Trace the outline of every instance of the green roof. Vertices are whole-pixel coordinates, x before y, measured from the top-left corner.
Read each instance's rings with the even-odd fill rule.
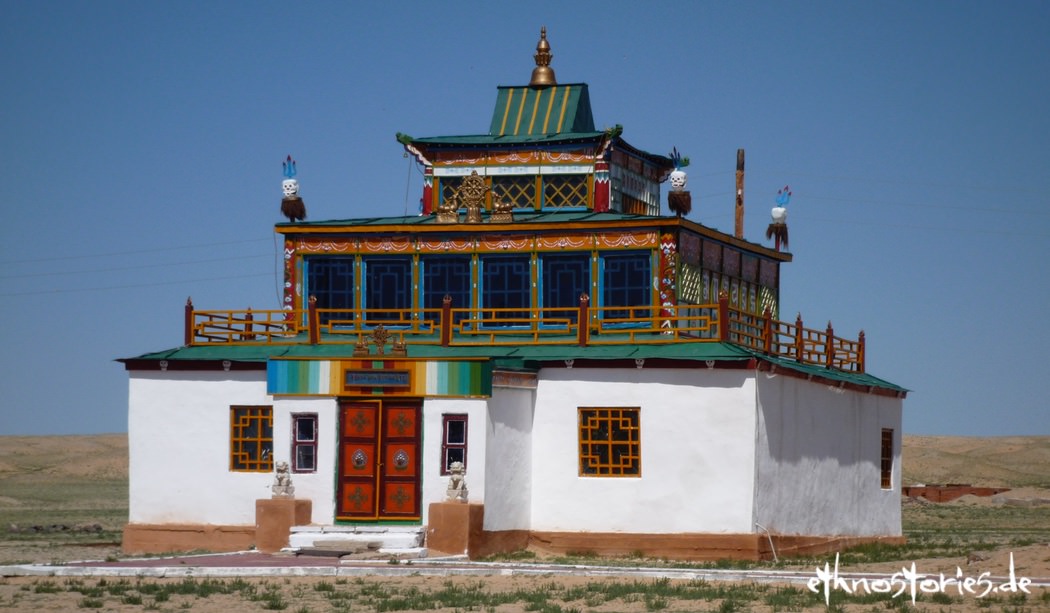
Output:
[[[682,361],[746,361],[754,358],[766,361],[776,366],[833,381],[906,393],[907,389],[866,373],[849,372],[808,365],[751,351],[736,345],[718,342],[682,342],[684,343],[597,345],[582,347],[574,344],[554,345],[497,345],[471,346],[407,345],[407,358],[466,359],[473,358],[492,359],[496,366],[503,368],[537,368],[539,363],[569,360],[631,360],[636,359]],[[118,360],[125,363],[143,361],[229,361],[243,363],[264,363],[274,358],[352,359],[353,344],[323,344],[269,345],[262,344],[230,345],[225,344],[185,346]]]
[[[593,133],[595,129],[587,85],[580,83],[541,87],[521,86],[500,86],[489,129],[490,136],[546,136],[569,133]]]

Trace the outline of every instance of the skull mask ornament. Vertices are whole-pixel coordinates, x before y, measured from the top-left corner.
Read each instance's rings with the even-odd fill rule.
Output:
[[[683,191],[687,182],[687,173],[681,170],[676,169],[670,173],[670,183],[673,191]]]
[[[297,180],[293,179],[286,179],[282,181],[282,186],[283,192],[285,197],[290,197],[298,195],[299,187]]]

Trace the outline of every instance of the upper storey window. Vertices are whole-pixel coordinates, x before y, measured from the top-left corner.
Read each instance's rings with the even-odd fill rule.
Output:
[[[515,209],[525,208],[530,209],[536,209],[537,177],[533,175],[510,175],[508,176],[493,176],[492,181],[492,189],[495,197],[501,201],[511,203]]]
[[[488,175],[484,177],[485,184],[491,191],[491,195],[486,197],[488,201],[510,202],[514,209],[530,209],[534,210],[574,208],[589,208],[593,206],[591,191],[592,175],[583,173],[571,174]],[[452,200],[463,183],[463,176],[441,176],[438,183],[439,187],[437,193],[438,205],[447,203]]]
[[[530,255],[481,255],[481,306],[485,313],[485,317],[503,321],[510,325],[527,325],[531,306],[531,276],[530,271],[531,261]]]
[[[309,258],[307,262],[308,294],[317,298],[317,308],[324,310],[320,313],[321,324],[326,324],[333,320],[353,320],[354,302],[354,256],[334,256],[330,257]],[[341,312],[326,309],[346,310]]]
[[[601,258],[602,297],[603,317],[616,319],[633,318],[644,318],[649,316],[652,294],[651,254],[647,252],[624,252],[604,254]],[[610,307],[625,307],[621,309],[610,309]]]
[[[591,280],[591,257],[585,253],[577,254],[543,254],[540,259],[541,269],[542,306],[546,309],[560,309],[556,311],[544,311],[544,319],[577,321],[581,293],[590,294]]]
[[[394,320],[401,319],[402,315],[398,312],[412,308],[412,258],[398,256],[388,257],[371,257],[363,259],[364,267],[363,307],[367,310],[366,319],[372,321]]]
[[[570,175],[543,175],[543,197],[542,208],[587,207],[589,204],[588,175],[578,174]]]
[[[446,295],[452,299],[452,307],[456,309],[471,308],[471,259],[469,255],[426,255],[421,258],[423,309],[441,309]],[[457,321],[465,316],[462,312],[456,312],[454,316]]]

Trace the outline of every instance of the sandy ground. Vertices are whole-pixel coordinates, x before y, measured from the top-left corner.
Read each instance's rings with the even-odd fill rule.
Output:
[[[614,596],[621,586],[634,580],[552,576],[436,577],[408,576],[340,579],[311,577],[250,579],[256,594],[280,594],[280,601],[253,600],[242,594],[215,594],[208,596],[175,594],[160,603],[144,592],[136,604],[137,589],[148,584],[174,584],[183,579],[157,579],[0,577],[0,611],[61,611],[97,609],[108,611],[200,611],[206,613],[227,613],[234,611],[283,610],[299,613],[329,611],[377,611],[377,593],[446,592],[453,587],[463,591],[480,589],[488,593],[545,590],[550,597],[539,605],[520,598],[509,604],[449,606],[427,610],[446,612],[468,610],[505,612],[530,610],[597,611],[826,611],[822,602],[796,600],[791,604],[770,605],[765,598],[778,588],[763,585],[750,588],[751,596],[742,601],[720,598],[701,600],[633,594]],[[905,484],[957,482],[991,486],[1014,485],[1014,489],[993,499],[967,496],[946,504],[984,506],[1021,505],[1043,507],[1050,527],[1050,437],[1008,437],[989,439],[905,436],[904,477]],[[95,437],[0,437],[0,478],[13,483],[29,479],[126,479],[126,435]],[[842,570],[874,572],[887,578],[913,563],[919,573],[978,579],[985,572],[1000,578],[1010,572],[1011,555],[1016,577],[1050,579],[1050,544],[1043,542],[1022,547],[997,549],[954,558],[923,559],[852,566]],[[0,542],[0,564],[22,561],[48,562],[107,558],[121,555],[116,544],[97,543],[92,546],[70,546],[61,534],[44,540]],[[1011,598],[1007,595],[992,595],[982,598],[950,592],[936,601],[920,600],[914,610],[935,612],[1050,611],[1050,589],[1030,588],[1032,595]],[[836,611],[867,612],[898,608],[899,603],[885,595],[861,604],[847,604]],[[0,507],[21,504],[0,489]],[[124,595],[106,589],[126,580]],[[793,568],[816,575],[812,564]],[[90,588],[101,588],[94,596]],[[833,566],[834,555],[826,560]]]

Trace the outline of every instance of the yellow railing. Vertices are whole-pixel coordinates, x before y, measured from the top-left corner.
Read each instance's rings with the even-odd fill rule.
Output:
[[[413,310],[347,310],[318,308],[313,299],[306,310],[195,310],[188,300],[185,312],[185,345],[235,344],[240,345],[353,344],[360,348],[379,338],[406,345],[479,346],[508,345],[567,345],[660,344],[690,342],[727,342],[764,354],[805,364],[852,372],[864,372],[864,332],[855,340],[836,337],[830,323],[824,331],[804,327],[800,315],[793,324],[773,319],[768,312],[761,316],[731,308],[724,294],[715,305],[689,305],[688,311],[674,307],[591,307],[587,295],[582,296],[578,307],[537,309],[497,308],[479,309],[453,308],[448,298],[442,308]]]

